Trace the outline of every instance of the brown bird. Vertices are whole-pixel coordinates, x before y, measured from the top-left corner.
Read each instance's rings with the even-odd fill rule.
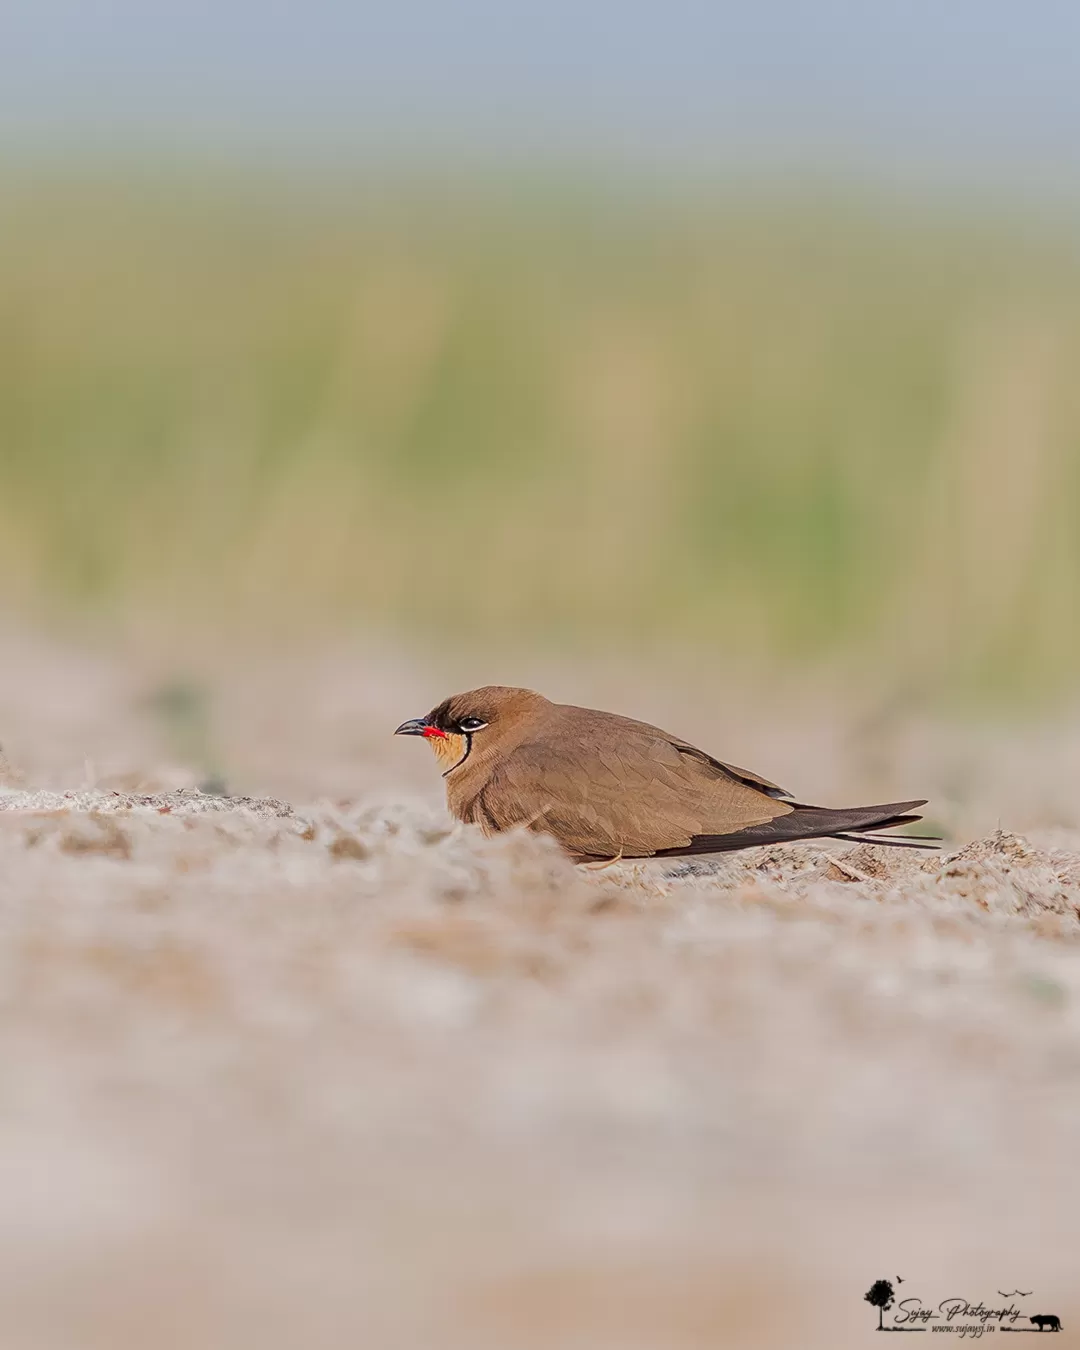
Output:
[[[553,835],[574,861],[582,863],[714,853],[817,836],[912,846],[908,839],[875,839],[869,832],[918,821],[910,812],[926,800],[834,810],[790,801],[790,793],[756,774],[721,761],[655,726],[606,712],[553,703],[535,692],[506,686],[489,686],[447,698],[426,716],[404,722],[394,734],[426,737],[443,769],[449,809],[459,819],[492,834],[518,826]]]

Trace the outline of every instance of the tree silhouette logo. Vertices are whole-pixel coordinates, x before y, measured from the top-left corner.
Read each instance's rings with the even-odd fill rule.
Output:
[[[894,1298],[894,1289],[892,1283],[884,1279],[878,1279],[864,1295],[865,1300],[878,1309],[879,1313],[879,1325],[878,1330],[885,1330],[883,1323],[883,1312],[893,1306]]]

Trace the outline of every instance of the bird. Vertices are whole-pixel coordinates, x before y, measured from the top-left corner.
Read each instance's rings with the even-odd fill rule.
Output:
[[[404,721],[393,734],[424,737],[433,749],[444,779],[449,810],[455,817],[491,835],[517,827],[553,836],[573,862],[601,867],[625,859],[672,858],[732,851],[756,846],[823,837],[914,847],[933,846],[929,837],[881,837],[875,832],[921,820],[912,810],[926,804],[925,799],[859,807],[834,809],[796,802],[789,792],[755,773],[720,760],[679,737],[650,724],[611,713],[554,702],[529,689],[491,685],[448,697],[423,716]]]

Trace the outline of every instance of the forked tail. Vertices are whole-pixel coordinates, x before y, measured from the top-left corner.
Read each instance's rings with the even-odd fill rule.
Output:
[[[836,838],[851,842],[864,842],[901,847],[933,848],[941,841],[931,836],[880,836],[877,832],[917,822],[923,818],[911,810],[926,804],[926,799],[873,806],[836,809],[797,804],[791,812],[765,823],[727,834],[694,836],[688,846],[657,851],[658,857],[733,851],[750,847],[815,838]]]

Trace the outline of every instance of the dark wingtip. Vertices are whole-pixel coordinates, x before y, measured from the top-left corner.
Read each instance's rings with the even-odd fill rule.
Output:
[[[793,810],[766,823],[725,834],[703,834],[693,836],[687,846],[659,850],[652,856],[667,857],[735,851],[750,847],[790,842],[806,839],[866,834],[917,822],[922,816],[910,813],[910,808],[926,805],[926,799],[864,807],[835,809],[795,804]]]

